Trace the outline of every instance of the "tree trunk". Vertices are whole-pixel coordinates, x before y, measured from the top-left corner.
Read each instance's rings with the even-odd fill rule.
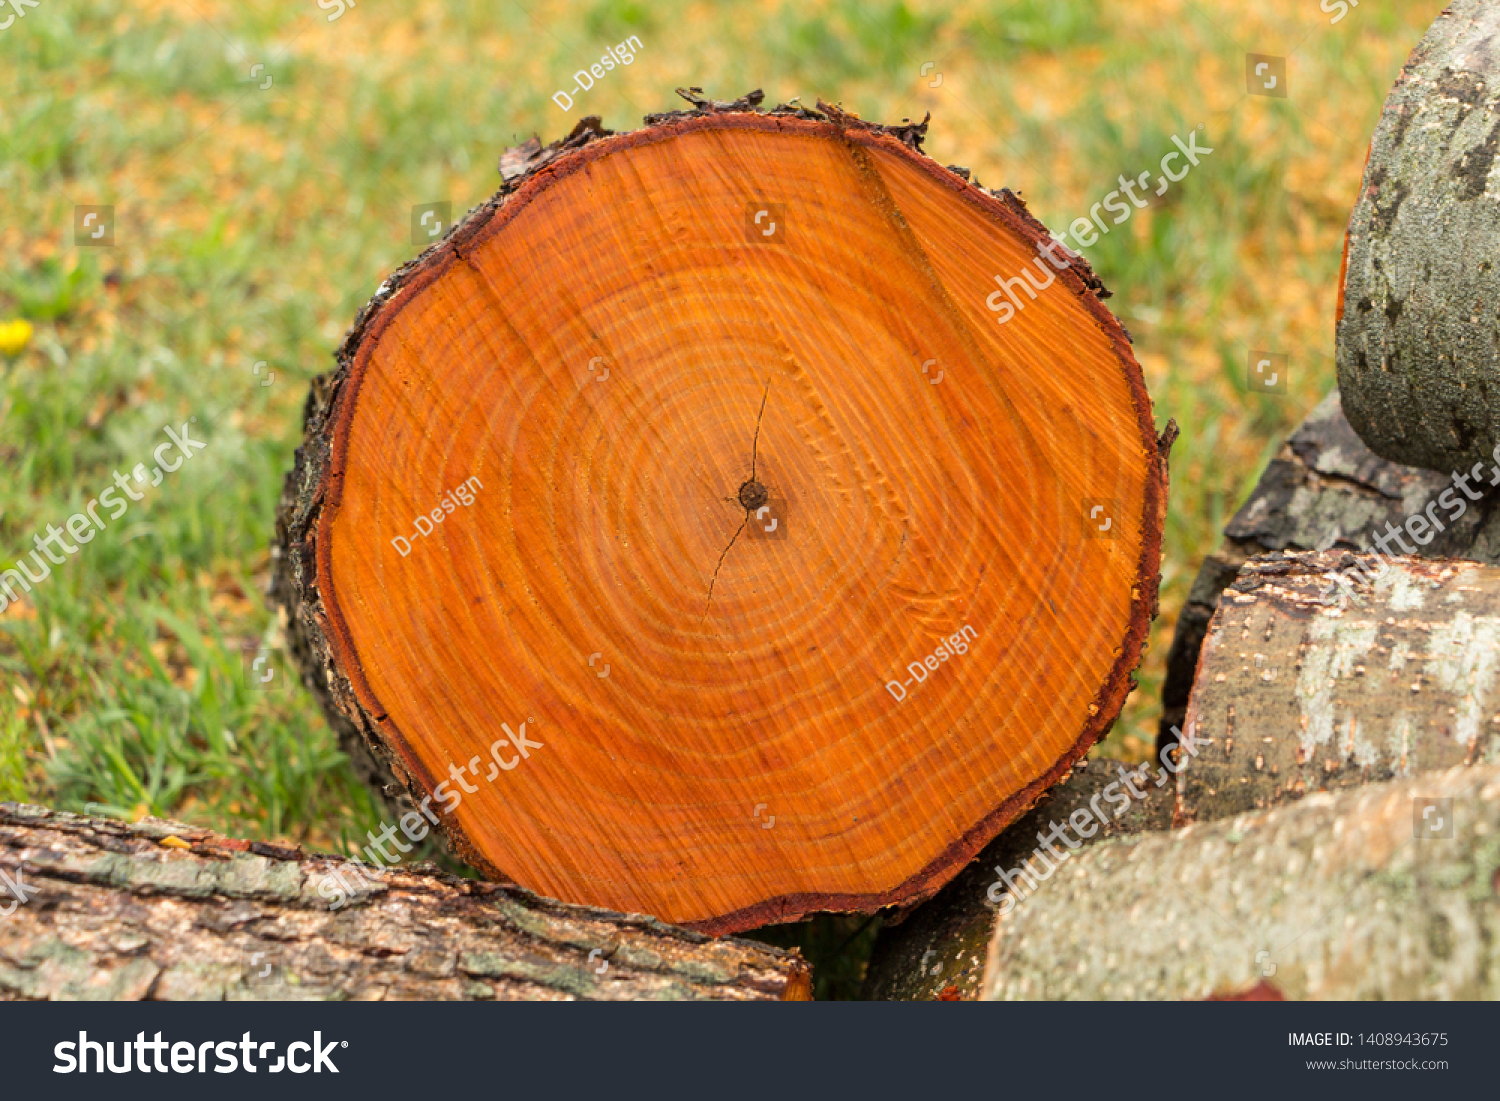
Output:
[[[863,995],[866,1000],[973,1000],[979,998],[985,955],[1004,890],[996,888],[999,872],[1022,863],[1038,845],[1038,835],[1085,807],[1111,783],[1118,781],[1126,766],[1116,760],[1098,758],[1079,762],[1067,779],[1050,790],[1032,810],[1003,832],[975,860],[928,902],[882,925],[868,968]],[[1155,786],[1139,768],[1131,770],[1147,798],[1132,803],[1083,844],[1141,831],[1167,829],[1172,819],[1173,786]]]
[[[1337,390],[1322,401],[1293,433],[1225,529],[1225,541],[1218,554],[1206,558],[1178,620],[1168,658],[1159,746],[1171,744],[1184,721],[1204,635],[1222,593],[1249,557],[1270,551],[1367,550],[1376,536],[1422,512],[1453,484],[1447,476],[1382,460],[1364,445],[1343,415]],[[1448,521],[1429,545],[1415,547],[1425,556],[1469,559],[1493,565],[1500,563],[1500,496],[1491,492],[1495,471],[1483,472],[1482,488],[1490,495],[1470,503],[1456,522]]]
[[[1340,788],[1457,766],[1500,763],[1500,569],[1465,562],[1397,557],[1385,559],[1384,575],[1372,581],[1357,576],[1382,572],[1378,555],[1323,552],[1252,559],[1223,596],[1204,643],[1185,727],[1205,745],[1178,770],[1177,824],[1271,807],[1313,791]]]
[[[1500,10],[1489,0],[1454,0],[1417,46],[1388,98],[1374,134],[1361,191],[1348,230],[1337,334],[1337,371],[1348,419],[1374,452],[1389,459],[1449,473],[1489,460],[1500,439],[1500,272],[1494,260],[1500,248],[1500,194],[1492,173],[1500,141]]]
[[[502,157],[503,189],[382,286],[341,347],[337,372],[314,386],[302,448],[282,501],[277,587],[295,652],[346,735],[374,748],[372,775],[391,778],[476,868],[565,900],[646,912],[712,932],[733,932],[822,910],[867,911],[928,897],[1073,765],[1118,716],[1154,612],[1171,428],[1158,440],[1140,370],[1086,263],[1058,250],[1013,194],[987,191],[919,152],[927,124],[875,127],[826,104],[758,111],[759,92],[728,105],[690,94],[693,110],[649,117],[644,130],[612,135],[591,119],[547,149],[534,142]]]
[[[1306,999],[1495,999],[1500,996],[1500,854],[1500,768],[1479,765],[1336,794],[1320,794],[1279,809],[1160,834],[1145,834],[1097,845],[1063,864],[1051,881],[998,921],[985,965],[984,996],[988,999],[1197,999],[1228,995]]]
[[[0,803],[0,916],[0,972],[0,999],[255,999],[630,999],[807,1000],[811,992],[810,969],[797,955],[743,940],[715,940],[644,917],[556,903],[519,888],[466,880],[406,867],[361,881],[346,862],[256,842],[235,841],[184,824],[148,819],[135,825]],[[341,874],[353,892],[347,904],[329,908],[343,892]]]

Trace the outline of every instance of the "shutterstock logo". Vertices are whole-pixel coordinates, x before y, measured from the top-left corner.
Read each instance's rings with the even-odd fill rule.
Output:
[[[320,1031],[314,1031],[312,1042],[298,1041],[288,1044],[284,1054],[269,1062],[278,1044],[274,1041],[256,1042],[247,1030],[238,1041],[174,1042],[163,1040],[159,1030],[149,1042],[142,1031],[132,1040],[120,1041],[121,1061],[117,1066],[115,1055],[116,1041],[101,1042],[89,1039],[87,1031],[79,1031],[77,1041],[61,1041],[54,1046],[54,1074],[89,1073],[91,1054],[95,1072],[121,1074],[133,1071],[183,1074],[208,1073],[210,1055],[215,1058],[213,1073],[228,1074],[242,1069],[251,1074],[263,1069],[272,1074],[287,1070],[293,1073],[341,1073],[330,1056],[338,1048],[348,1048],[348,1040],[322,1043]]]

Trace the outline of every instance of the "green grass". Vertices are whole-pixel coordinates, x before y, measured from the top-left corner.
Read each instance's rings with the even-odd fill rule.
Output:
[[[677,104],[672,87],[698,84],[722,99],[762,86],[771,100],[833,98],[874,120],[935,115],[927,148],[942,161],[968,164],[987,185],[1020,189],[1039,216],[1060,228],[1114,188],[1115,176],[1154,167],[1178,136],[1202,122],[1213,157],[1088,253],[1135,338],[1158,414],[1179,420],[1160,619],[1141,683],[1108,747],[1131,756],[1147,752],[1170,625],[1202,557],[1280,439],[1332,383],[1332,315],[1341,237],[1375,116],[1400,63],[1443,3],[1364,3],[1334,28],[1309,0],[1262,5],[1026,0],[956,4],[851,0],[777,6],[622,0],[499,6],[472,0],[404,6],[359,5],[331,24],[311,0],[154,4],[150,13],[92,0],[45,0],[0,38],[0,316],[29,318],[37,335],[0,379],[0,569],[46,524],[63,522],[120,471],[146,461],[164,426],[195,416],[209,447],[43,583],[23,609],[0,617],[0,795],[73,808],[176,815],[242,835],[285,836],[333,847],[377,824],[370,798],[352,782],[324,720],[307,694],[251,691],[241,672],[240,647],[277,636],[263,597],[275,503],[297,439],[308,378],[327,369],[344,328],[382,279],[414,251],[407,237],[410,206],[448,198],[463,210],[493,191],[499,150],[536,132],[550,139],[596,111],[615,129]],[[566,116],[549,99],[575,69],[630,33],[644,42],[635,64],[612,72]],[[1251,50],[1292,56],[1295,95],[1288,102],[1244,96],[1243,53]],[[1248,394],[1243,371],[1251,347],[1292,355],[1292,394],[1281,400]],[[73,247],[74,204],[115,204],[117,246],[98,250]],[[257,62],[275,79],[266,91],[248,79]]]

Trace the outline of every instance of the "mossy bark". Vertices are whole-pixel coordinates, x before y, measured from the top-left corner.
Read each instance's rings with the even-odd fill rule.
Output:
[[[998,920],[985,965],[985,999],[1202,999],[1270,988],[1288,999],[1495,999],[1500,996],[1500,768],[1479,765],[1346,792],[1317,794],[1281,809],[1097,844],[1064,863],[1042,889]]]
[[[333,911],[324,888],[345,862],[263,843],[236,841],[187,825],[151,819],[132,825],[13,804],[0,804],[0,871],[21,884],[22,904],[1,890],[0,917],[0,999],[217,1000],[535,1000],[584,999],[802,1000],[812,996],[809,966],[796,954],[735,938],[716,940],[645,917],[557,903],[516,887],[456,879],[428,867],[391,869],[355,888],[347,904]]]
[[[1373,137],[1361,192],[1349,224],[1337,341],[1338,379],[1349,421],[1374,452],[1390,460],[1444,472],[1463,471],[1488,458],[1500,439],[1500,188],[1492,172],[1500,141],[1500,10],[1489,0],[1454,0],[1415,49],[1389,95]]]

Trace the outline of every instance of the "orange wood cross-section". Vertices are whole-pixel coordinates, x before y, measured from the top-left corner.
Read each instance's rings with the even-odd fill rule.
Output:
[[[472,861],[547,896],[648,914],[720,933],[823,910],[866,910],[931,894],[1087,749],[1120,711],[1153,612],[1166,484],[1148,398],[1124,333],[1076,269],[1051,269],[1037,247],[1048,238],[1017,204],[985,193],[879,130],[745,112],[684,118],[567,151],[435,251],[365,325],[338,413],[316,557],[334,656],[387,747],[428,803]],[[1002,321],[992,296],[1026,267],[1045,288]]]

